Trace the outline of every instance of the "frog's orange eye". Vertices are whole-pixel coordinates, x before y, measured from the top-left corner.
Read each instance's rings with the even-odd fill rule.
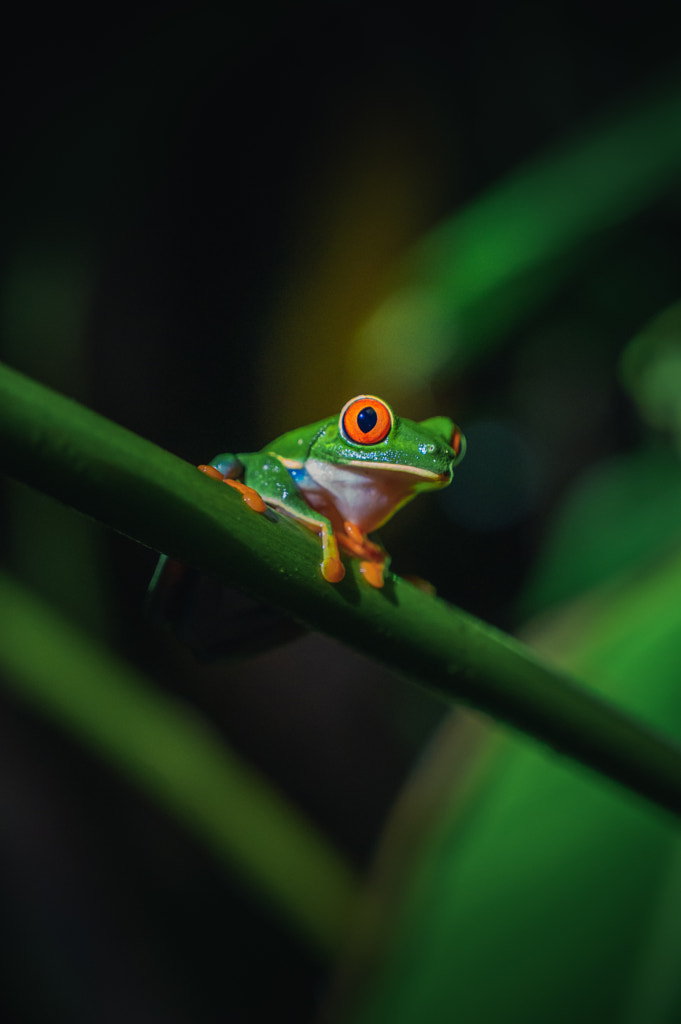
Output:
[[[339,423],[342,434],[349,440],[358,444],[371,445],[376,444],[384,440],[390,432],[393,421],[392,413],[387,405],[374,396],[362,395],[350,400],[345,406],[341,413]]]
[[[462,439],[461,431],[455,426],[453,430],[450,445],[454,451],[456,457],[458,457],[461,451]]]

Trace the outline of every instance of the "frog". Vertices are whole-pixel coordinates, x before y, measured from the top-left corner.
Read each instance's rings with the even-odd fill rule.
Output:
[[[443,488],[451,484],[454,467],[460,463],[466,452],[466,440],[459,426],[447,416],[437,416],[417,422],[396,415],[386,402],[374,395],[362,394],[349,399],[338,414],[283,434],[256,453],[223,453],[197,468],[208,476],[238,490],[252,511],[262,514],[270,507],[316,532],[321,537],[321,575],[326,582],[336,585],[346,576],[340,552],[359,560],[359,571],[371,587],[382,589],[390,560],[384,546],[372,535],[418,494]]]

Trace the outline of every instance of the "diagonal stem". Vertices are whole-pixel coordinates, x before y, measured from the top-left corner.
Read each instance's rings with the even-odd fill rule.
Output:
[[[155,445],[6,367],[0,367],[0,466],[11,475],[50,494],[136,540],[211,573],[228,583],[289,612],[311,627],[343,641],[450,701],[462,701],[530,735],[565,755],[677,814],[681,814],[681,751],[677,745],[536,658],[528,647],[460,610],[424,594],[402,580],[389,574],[382,592],[366,586],[354,561],[341,585],[331,586],[319,577],[319,540],[287,519],[253,515],[236,494]]]

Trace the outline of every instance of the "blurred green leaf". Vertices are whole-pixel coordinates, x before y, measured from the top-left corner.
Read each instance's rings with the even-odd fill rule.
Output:
[[[630,801],[607,785],[590,786],[584,774],[547,753],[515,740],[502,743],[474,800],[451,802],[425,841],[397,910],[386,909],[385,944],[380,969],[354,991],[355,1008],[340,1019],[353,1024],[428,1024],[449,1018],[463,1024],[493,1021],[563,1024],[673,1024],[681,1015],[681,848],[675,823]],[[562,663],[645,718],[681,738],[681,554],[678,550],[646,573],[618,587],[605,587],[534,632],[532,639],[546,654],[562,652]]]
[[[681,164],[681,88],[677,79],[637,97],[518,169],[429,234],[413,252],[403,268],[403,283],[375,313],[358,340],[358,357],[369,376],[374,371],[385,376],[389,367],[396,387],[407,382],[412,386],[423,386],[447,365],[460,365],[499,340],[528,312],[544,302],[570,271],[575,253],[595,236],[631,217],[677,183]]]
[[[256,894],[277,909],[308,941],[328,952],[335,951],[343,939],[357,895],[357,881],[343,859],[302,816],[229,749],[209,724],[188,706],[154,689],[141,675],[119,661],[7,577],[0,574],[0,666],[4,683],[21,699],[68,731],[97,756],[106,760],[176,818],[228,868],[242,876]]]
[[[628,345],[621,356],[620,375],[625,386],[637,404],[643,418],[654,428],[667,432],[675,441],[677,451],[681,451],[681,301],[666,309],[653,319]]]
[[[675,454],[662,445],[650,446],[597,465],[578,481],[560,508],[518,603],[517,612],[521,620],[559,603],[573,598],[587,590],[659,556],[681,537],[681,465]]]

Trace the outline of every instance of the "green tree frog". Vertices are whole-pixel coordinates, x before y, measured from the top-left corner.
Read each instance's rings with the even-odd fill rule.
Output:
[[[419,422],[397,417],[388,404],[373,395],[358,395],[347,402],[338,415],[286,433],[257,453],[220,455],[199,469],[212,477],[240,490],[247,504],[256,511],[264,512],[267,504],[319,533],[322,546],[321,575],[330,583],[338,583],[345,574],[339,548],[360,560],[360,569],[371,586],[381,588],[389,559],[385,549],[368,535],[379,528],[418,493],[445,487],[452,481],[453,468],[465,455],[465,439],[459,427],[447,417],[436,417]]]

